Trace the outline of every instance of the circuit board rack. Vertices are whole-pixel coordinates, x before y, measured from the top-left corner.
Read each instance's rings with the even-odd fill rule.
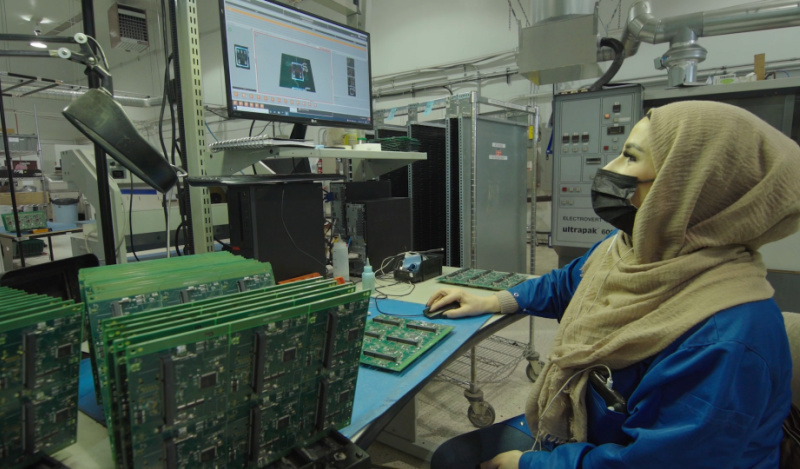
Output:
[[[106,318],[126,315],[254,289],[275,284],[271,265],[223,252],[166,258],[139,263],[118,264],[80,270],[79,275],[82,301],[85,305],[88,323],[90,352],[92,359],[92,369],[98,403],[102,400],[99,383],[101,379],[98,361],[103,360],[105,353],[103,348],[101,323]]]
[[[354,284],[315,279],[281,285],[272,285],[145,310],[133,311],[120,316],[108,315],[98,322],[101,340],[95,345],[105,351],[99,365],[103,398],[114,461],[118,467],[142,468],[149,467],[264,467],[279,461],[294,448],[308,445],[349,424],[370,292],[356,292]]]
[[[80,365],[80,348],[83,320],[82,305],[48,296],[31,294],[0,286],[0,468],[21,468],[36,463],[42,456],[51,454],[76,442],[78,411],[78,381]]]
[[[442,276],[437,279],[440,283],[450,284],[467,287],[479,288],[499,291],[507,289],[525,281],[528,277],[523,274],[497,271],[494,270],[463,268],[449,274]]]

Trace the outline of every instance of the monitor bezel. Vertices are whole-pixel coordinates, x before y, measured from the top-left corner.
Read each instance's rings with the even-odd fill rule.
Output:
[[[366,123],[352,122],[344,122],[340,120],[333,120],[322,118],[314,118],[292,115],[269,114],[233,109],[231,78],[229,63],[227,30],[226,26],[225,5],[227,0],[218,0],[221,29],[221,38],[223,58],[223,72],[225,80],[225,90],[226,108],[228,116],[232,118],[241,118],[251,120],[284,122],[308,126],[314,126],[361,129],[374,129],[374,105],[372,95],[372,79],[371,38],[368,32],[294,7],[275,0],[255,0],[261,3],[273,5],[300,13],[354,32],[366,35],[367,41],[367,65],[369,78],[368,82],[369,94],[369,116],[370,122]]]

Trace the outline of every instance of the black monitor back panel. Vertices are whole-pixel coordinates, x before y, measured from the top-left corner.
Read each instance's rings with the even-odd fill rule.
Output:
[[[387,198],[358,201],[351,204],[361,207],[360,212],[361,221],[357,222],[351,221],[350,227],[356,226],[357,236],[366,242],[366,254],[374,270],[379,269],[383,260],[401,253],[412,250],[411,209],[411,199],[403,197],[404,198]],[[392,263],[385,271],[391,271],[395,267]]]
[[[351,235],[348,233],[347,210],[347,203],[358,201],[390,197],[392,196],[392,190],[391,181],[387,180],[379,181],[347,182],[332,182],[330,186],[330,191],[333,195],[332,206],[333,230],[333,235],[346,238]]]
[[[234,253],[261,261],[271,263],[275,278],[279,281],[312,273],[325,274],[324,231],[324,217],[322,203],[322,187],[320,183],[303,182],[251,185],[228,185],[228,206],[231,235],[230,242]]]

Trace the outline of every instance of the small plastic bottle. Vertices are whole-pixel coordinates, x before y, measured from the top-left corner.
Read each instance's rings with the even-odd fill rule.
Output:
[[[345,281],[350,281],[349,270],[349,260],[347,243],[338,240],[333,247],[333,273],[334,277],[343,277]]]
[[[373,291],[375,287],[375,275],[370,264],[368,259],[366,259],[366,262],[363,268],[362,277],[362,291]]]

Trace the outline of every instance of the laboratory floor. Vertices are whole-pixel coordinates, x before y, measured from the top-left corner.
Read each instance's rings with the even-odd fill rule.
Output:
[[[522,356],[529,342],[530,332],[528,318],[513,324],[479,346],[476,356],[480,364],[478,368],[478,386],[484,392],[485,400],[494,407],[496,423],[524,412],[524,405],[531,383],[526,374],[527,361]],[[422,453],[431,451],[449,438],[475,429],[467,417],[468,404],[463,393],[469,385],[468,361],[465,357],[451,365],[439,376],[432,381],[417,395],[416,424],[416,444]],[[405,452],[397,450],[379,441],[372,444],[367,450],[371,457],[373,467],[408,468],[429,468],[428,462]],[[555,320],[536,318],[534,324],[534,348],[544,362],[551,346],[557,324]],[[542,275],[557,266],[557,254],[545,245],[536,247],[536,275]],[[55,260],[71,256],[72,250],[69,236],[60,236],[52,238]],[[26,258],[26,265],[32,265],[49,262],[48,249],[46,245],[43,255]],[[20,267],[20,259],[14,259],[15,269]]]

